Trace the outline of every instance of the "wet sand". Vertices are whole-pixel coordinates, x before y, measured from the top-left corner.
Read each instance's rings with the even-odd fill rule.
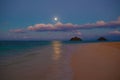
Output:
[[[82,44],[82,45],[77,47],[76,52],[75,50],[71,57],[71,64],[73,72],[73,80],[120,80],[120,42],[110,42],[104,43],[105,42],[101,43],[96,43]]]

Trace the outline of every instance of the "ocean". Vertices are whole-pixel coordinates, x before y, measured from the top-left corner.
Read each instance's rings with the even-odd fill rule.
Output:
[[[1,41],[0,42],[0,57],[10,56],[22,54],[24,51],[31,50],[31,49],[39,47],[40,48],[41,47],[42,48],[46,46],[51,46],[54,44],[52,43],[57,41]],[[85,42],[81,41],[83,42],[79,41],[58,41],[59,42],[63,45],[72,44],[78,44],[85,43],[89,43],[92,41],[83,41]],[[96,42],[98,41],[93,41]]]
[[[81,44],[81,42],[60,41],[0,41],[0,75],[2,75],[2,78],[1,76],[0,80],[71,80],[72,78],[71,79],[72,72],[70,66],[69,67],[70,62],[70,58],[72,50],[70,44]]]

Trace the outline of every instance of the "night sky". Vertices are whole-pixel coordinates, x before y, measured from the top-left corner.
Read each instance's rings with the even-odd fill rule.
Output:
[[[85,40],[94,40],[101,36],[108,38],[110,40],[120,40],[120,0],[0,0],[0,40],[69,40],[71,37],[76,36],[80,37]],[[58,20],[54,20],[55,16]]]

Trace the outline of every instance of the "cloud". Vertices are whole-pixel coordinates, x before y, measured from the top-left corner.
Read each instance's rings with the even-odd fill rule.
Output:
[[[26,31],[22,29],[15,29],[13,30],[9,30],[10,32],[17,33],[25,33]]]
[[[90,23],[81,25],[69,23],[64,24],[60,22],[58,22],[55,24],[37,24],[29,26],[28,26],[26,30],[31,31],[67,31],[81,29],[86,29],[101,28],[113,28],[120,27],[120,17],[117,17],[119,18],[115,21],[106,22],[102,20],[98,21],[95,22],[97,23]],[[20,33],[24,33],[25,31],[21,29],[15,29],[17,30],[13,30],[10,32]]]
[[[104,25],[107,24],[103,21],[97,21],[96,24],[99,25]]]
[[[53,25],[51,24],[36,24],[33,26],[29,26],[27,29],[31,31],[37,31],[50,30],[55,29]]]
[[[33,26],[29,26],[27,29],[31,31],[55,31],[68,30],[72,29],[77,26],[70,23],[68,23],[64,24],[60,22],[55,23],[57,24],[36,24]]]
[[[120,31],[117,30],[109,32],[111,34],[115,34],[120,35]]]

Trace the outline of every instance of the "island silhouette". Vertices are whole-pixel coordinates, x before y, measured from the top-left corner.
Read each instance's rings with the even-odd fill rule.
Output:
[[[75,36],[76,37],[73,37],[69,40],[72,41],[84,41],[80,38]],[[106,41],[108,40],[104,37],[100,37],[96,40],[101,41]]]
[[[82,39],[78,37],[74,36],[76,37],[73,37],[69,40],[72,41],[82,41]]]
[[[96,40],[100,41],[107,41],[107,39],[103,37],[101,37]]]

